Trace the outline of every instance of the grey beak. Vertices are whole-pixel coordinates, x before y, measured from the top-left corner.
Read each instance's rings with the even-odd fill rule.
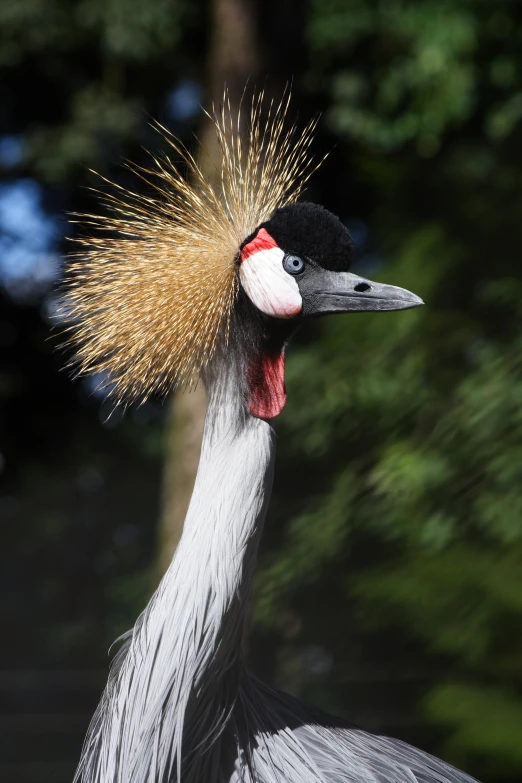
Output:
[[[306,292],[302,290],[303,298],[303,315],[317,315],[347,312],[387,311],[393,311],[413,308],[424,304],[422,299],[409,291],[399,287],[377,283],[347,272],[325,272],[320,279],[320,288],[316,285]]]

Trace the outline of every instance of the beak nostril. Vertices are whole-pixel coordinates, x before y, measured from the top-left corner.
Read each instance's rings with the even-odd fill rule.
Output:
[[[362,282],[361,282],[354,287],[354,291],[359,292],[365,292],[371,289],[371,288],[370,284]]]

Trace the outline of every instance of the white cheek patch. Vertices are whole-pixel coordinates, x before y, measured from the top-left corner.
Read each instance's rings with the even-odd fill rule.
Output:
[[[265,229],[260,229],[254,240],[244,247],[241,254],[241,262],[239,271],[241,282],[245,291],[252,302],[260,311],[267,315],[278,318],[293,318],[302,311],[302,300],[297,281],[284,270],[282,263],[285,253],[276,244]]]

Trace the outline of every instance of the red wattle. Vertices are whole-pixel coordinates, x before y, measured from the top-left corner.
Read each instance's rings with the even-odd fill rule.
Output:
[[[248,379],[249,383],[250,395],[248,402],[250,413],[257,418],[270,419],[280,414],[285,405],[287,397],[284,376],[284,354],[267,354],[260,357],[251,366]]]

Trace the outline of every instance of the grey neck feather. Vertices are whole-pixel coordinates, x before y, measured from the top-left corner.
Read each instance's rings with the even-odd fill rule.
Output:
[[[274,434],[270,424],[247,414],[234,372],[228,372],[211,382],[201,457],[195,485],[180,542],[172,562],[159,587],[117,657],[103,697],[89,729],[76,779],[85,783],[142,783],[184,779],[184,783],[195,783],[199,764],[193,762],[220,734],[234,705],[241,671],[241,640],[244,615],[256,559],[259,539],[271,490],[274,458]]]

